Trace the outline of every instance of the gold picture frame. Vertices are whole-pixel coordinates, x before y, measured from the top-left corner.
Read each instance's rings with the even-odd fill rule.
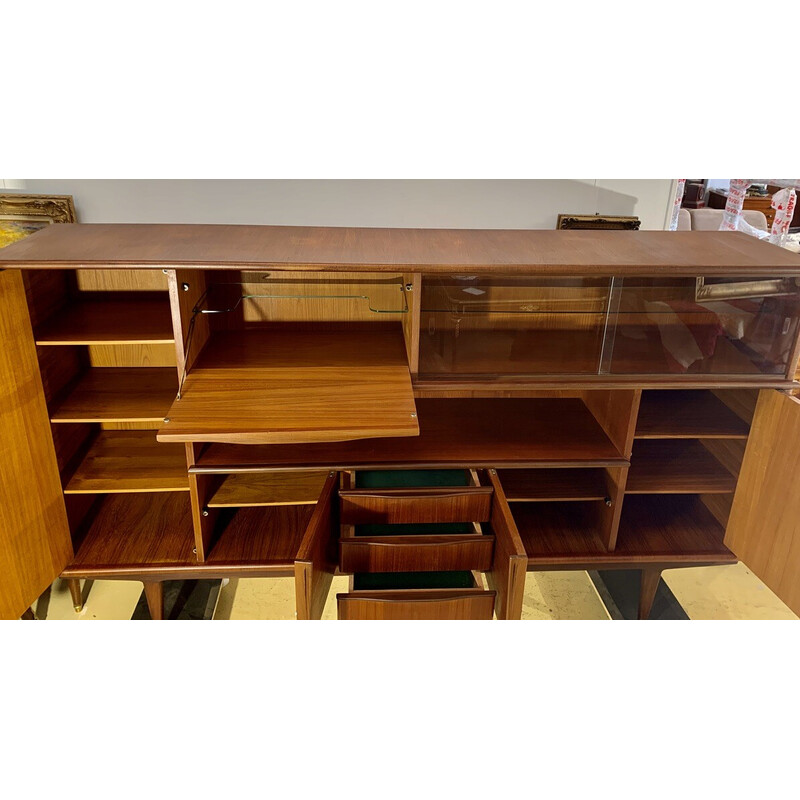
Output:
[[[561,230],[640,230],[641,220],[635,216],[599,215],[559,214],[556,229]]]
[[[69,195],[53,195],[0,194],[0,248],[26,237],[47,225],[61,223],[73,223],[77,221],[73,198]]]

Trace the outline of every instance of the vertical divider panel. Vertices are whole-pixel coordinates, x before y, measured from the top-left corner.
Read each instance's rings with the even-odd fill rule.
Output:
[[[608,499],[612,505],[605,503],[599,507],[598,518],[600,536],[606,548],[609,552],[615,549],[627,479],[628,467],[615,467],[606,469],[606,477],[608,488]]]
[[[604,431],[623,457],[630,458],[641,396],[641,390],[636,389],[632,390],[586,390],[582,392],[582,399]]]
[[[521,619],[526,572],[527,574],[528,557],[514,520],[496,470],[488,469],[487,474],[493,490],[490,524],[495,537],[495,546],[492,569],[485,574],[490,589],[496,591],[495,613],[498,619]]]
[[[166,270],[174,335],[178,377],[176,393],[184,376],[184,371],[188,371],[211,335],[208,315],[198,314],[192,326],[193,309],[206,291],[207,285],[205,274],[202,270]],[[219,509],[207,509],[207,501],[218,476],[189,474],[189,483],[196,555],[198,562],[204,562],[213,544],[213,535]],[[186,443],[187,470],[196,463],[195,443]]]
[[[407,353],[409,368],[413,380],[418,372],[421,309],[422,277],[420,273],[403,274],[403,280],[406,287],[411,286],[410,290],[405,291],[407,301],[409,309],[408,313],[404,315],[402,324]]]
[[[206,274],[200,270],[167,270],[168,283],[179,380],[183,377],[184,369],[189,370],[211,334],[208,315],[197,314],[191,332],[191,341],[187,341],[192,327],[192,311],[207,289]]]
[[[213,534],[221,508],[208,508],[208,500],[221,476],[210,474],[197,474],[189,473],[189,480],[190,496],[195,542],[196,555],[198,562],[205,562],[213,544]],[[189,467],[195,466],[197,454],[195,448],[202,446],[191,443],[186,443],[187,463]]]
[[[587,390],[582,393],[582,399],[614,445],[624,457],[630,459],[632,450],[642,390]],[[628,471],[626,466],[606,469],[610,505],[606,504],[599,506],[598,519],[599,533],[607,550],[611,552],[615,549]]]

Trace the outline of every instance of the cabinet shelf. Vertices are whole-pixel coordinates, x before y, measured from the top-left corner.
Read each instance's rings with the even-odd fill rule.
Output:
[[[635,435],[636,439],[671,438],[748,438],[749,426],[725,404],[709,390],[646,390],[642,395]]]
[[[635,443],[626,485],[626,494],[673,494],[726,493],[733,492],[736,487],[736,478],[698,441],[693,439],[657,440],[644,439]]]
[[[613,551],[606,551],[597,531],[597,519],[593,503],[559,502],[514,504],[512,511],[529,559],[529,569],[581,569],[627,567],[648,563],[664,565],[733,563],[737,558],[723,545],[724,529],[695,495],[641,495],[625,498],[616,546]]]
[[[159,429],[159,441],[189,441],[263,444],[339,441],[364,437],[413,436],[419,432],[404,341],[400,324],[368,324],[355,327],[330,325],[316,330],[275,327],[214,334],[185,378],[180,399],[175,401],[168,413],[169,422]]]
[[[98,422],[162,422],[175,396],[177,389],[177,376],[174,367],[134,367],[128,368],[100,367],[87,370],[64,397],[56,403],[50,417],[53,423]]]
[[[167,297],[160,299],[87,299],[76,301],[47,320],[35,331],[36,345],[97,345],[174,343],[174,338],[169,301]]]
[[[724,528],[696,495],[640,495],[626,498],[623,506],[615,553],[620,558],[648,559],[659,562],[690,563],[694,562],[719,564],[736,562],[736,558],[724,544]]]
[[[594,500],[603,500],[608,494],[605,470],[596,468],[580,469],[501,470],[497,473],[509,502],[575,501]]]
[[[309,505],[276,506],[223,511],[217,523],[219,537],[200,569],[212,571],[222,567],[240,570],[242,574],[293,574],[295,560],[308,524],[314,512],[314,507]]]
[[[189,497],[182,492],[105,495],[98,499],[77,536],[79,543],[74,559],[61,574],[65,577],[139,577],[149,575],[155,578],[220,577],[235,574],[256,576],[293,574],[295,558],[314,508],[310,506],[286,506],[242,510],[222,516],[218,523],[220,533],[207,561],[199,563],[196,556]]]
[[[100,498],[77,537],[80,542],[73,560],[61,574],[65,577],[118,577],[126,575],[138,575],[152,571],[193,568],[196,564],[190,502],[187,493],[159,493],[125,494],[110,494]]]
[[[218,486],[207,503],[207,507],[244,507],[263,506],[308,505],[315,504],[318,500],[329,472],[323,470],[311,471],[252,473],[242,473],[227,475]]]
[[[595,502],[538,502],[534,503],[517,503],[512,508],[512,513],[529,558],[529,568],[536,566],[566,564],[589,562],[593,559],[609,558],[611,554],[606,549],[599,535]]]
[[[360,440],[337,443],[312,443],[297,445],[246,446],[211,443],[202,454],[192,472],[228,472],[288,469],[301,467],[334,469],[487,468],[510,466],[628,466],[628,461],[620,455],[582,400],[574,398],[478,399],[421,399],[417,401],[420,436]]]
[[[160,492],[188,491],[189,487],[185,449],[179,445],[160,444],[156,441],[154,431],[102,431],[92,443],[64,489],[65,494]]]

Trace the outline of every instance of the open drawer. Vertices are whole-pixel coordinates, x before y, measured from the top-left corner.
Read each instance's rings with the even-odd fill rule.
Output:
[[[340,569],[344,572],[404,572],[452,570],[483,570],[491,568],[495,537],[483,533],[479,524],[489,520],[493,493],[492,487],[472,486],[352,489],[340,491],[340,516],[345,533],[340,541]]]
[[[345,620],[488,620],[493,618],[496,592],[484,590],[475,580],[471,572],[437,572],[424,573],[358,574],[354,576],[350,593],[337,595],[338,618]]]

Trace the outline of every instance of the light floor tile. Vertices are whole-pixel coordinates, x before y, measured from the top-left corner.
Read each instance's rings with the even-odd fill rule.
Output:
[[[75,613],[71,597],[66,580],[57,579],[46,593],[39,598],[34,610],[39,619],[72,620],[130,620],[143,591],[142,582],[111,580],[81,581],[84,604],[81,614]]]
[[[742,563],[733,565],[666,570],[662,576],[678,601],[691,619],[714,620],[782,620],[798,618],[768,587]]]
[[[610,616],[601,600],[593,583],[585,571],[557,571],[553,572],[529,572],[526,576],[522,615],[522,620],[609,620]]]
[[[296,618],[296,603],[294,577],[264,579],[252,578],[233,579],[221,588],[213,619],[258,620],[292,620]],[[349,576],[337,576],[333,579],[323,614],[322,619],[333,620],[337,619],[336,602],[336,593],[348,592]]]
[[[799,619],[751,571],[741,564],[730,566],[668,570],[662,576],[691,619],[732,619],[736,620]],[[522,619],[609,619],[609,615],[586,572],[537,572],[527,574]],[[58,579],[33,607],[39,619],[74,620],[130,620],[142,592],[142,583],[134,581],[92,581],[86,594],[87,582],[82,582],[85,601],[83,610],[79,615],[74,612],[66,581]],[[295,599],[293,578],[230,580],[220,591],[214,619],[295,619]],[[349,584],[349,576],[337,576],[333,581],[324,612],[323,619],[336,619],[336,593],[347,592]]]

